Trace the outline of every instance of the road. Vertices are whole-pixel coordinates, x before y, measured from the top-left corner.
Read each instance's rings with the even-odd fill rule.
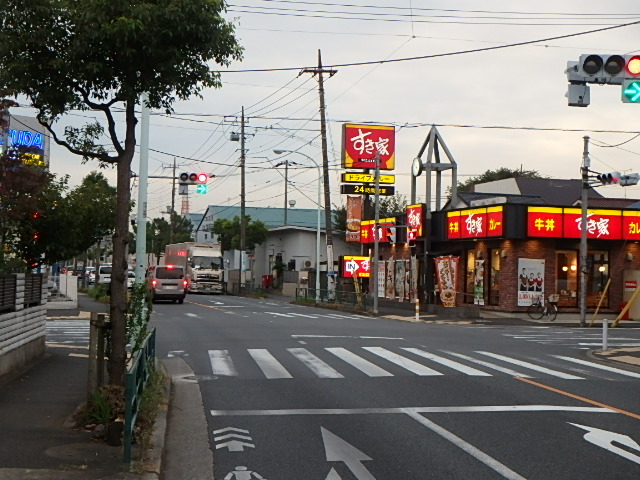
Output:
[[[404,480],[427,479],[625,479],[640,478],[640,371],[598,361],[588,355],[588,348],[598,348],[595,332],[581,329],[405,322],[277,302],[237,297],[189,295],[184,305],[156,304],[152,322],[158,327],[157,355],[166,361],[179,360],[188,365],[190,382],[198,385],[202,400],[200,413],[207,423],[205,456],[213,456],[212,480]],[[184,448],[179,459],[170,460],[179,446],[169,443],[169,462],[165,480],[179,479],[189,462],[202,462],[201,450]],[[610,331],[610,343],[640,344],[638,328]]]

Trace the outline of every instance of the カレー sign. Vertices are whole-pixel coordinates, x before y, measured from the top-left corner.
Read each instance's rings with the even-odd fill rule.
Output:
[[[342,168],[361,168],[372,169],[376,168],[376,155],[378,155],[379,161],[379,168],[382,170],[393,170],[395,167],[395,126],[368,125],[343,124],[343,129]]]
[[[370,277],[371,261],[370,257],[358,256],[342,256],[341,270],[344,278],[351,278],[355,277],[359,278],[366,277]]]

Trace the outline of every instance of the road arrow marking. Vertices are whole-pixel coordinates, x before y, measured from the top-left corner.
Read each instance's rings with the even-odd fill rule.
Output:
[[[372,460],[371,458],[341,438],[322,427],[321,431],[326,453],[326,457],[327,461],[336,461],[343,462],[351,471],[358,480],[376,480],[369,471],[362,465],[362,461]],[[334,476],[331,471],[327,480],[339,480],[340,478],[334,470]]]
[[[626,435],[569,422],[572,425],[587,431],[583,438],[587,441],[595,445],[610,451],[640,465],[640,456],[632,453],[622,448],[613,445],[613,441],[628,448],[640,452],[640,445],[630,437]]]
[[[248,443],[235,440],[216,445],[216,449],[227,447],[231,452],[244,451],[244,447],[255,448],[255,445]]]
[[[332,468],[325,480],[342,480],[342,477],[336,472],[334,468]]]
[[[169,351],[167,355],[168,358],[178,357],[189,356],[182,350],[178,350],[176,351]]]
[[[231,451],[244,451],[244,447],[251,448],[255,448],[254,444],[248,442],[252,441],[252,437],[249,434],[248,430],[232,427],[228,427],[212,431],[214,435],[227,434],[214,437],[214,442],[216,442],[233,438],[233,440],[223,443],[217,444],[215,449],[227,448]],[[242,440],[247,440],[247,442],[240,441]]]

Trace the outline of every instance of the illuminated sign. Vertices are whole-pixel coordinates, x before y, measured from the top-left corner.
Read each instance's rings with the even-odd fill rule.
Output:
[[[504,221],[504,206],[497,206],[486,208],[478,208],[447,212],[446,226],[448,239],[471,238],[498,237],[503,235]]]
[[[17,146],[36,147],[40,149],[44,149],[44,136],[42,133],[20,130],[9,129],[8,134],[9,142],[10,146]]]
[[[561,237],[562,233],[563,209],[554,207],[528,207],[527,226],[527,234],[531,237]]]
[[[396,230],[395,226],[396,222],[395,218],[388,218],[384,219],[380,219],[378,225],[378,243],[396,243]],[[375,243],[374,230],[375,232],[374,226],[375,220],[366,220],[361,222],[360,239],[360,243]]]
[[[624,211],[622,218],[622,240],[640,240],[640,211]]]
[[[393,170],[395,167],[395,126],[363,125],[343,124],[343,129],[342,168],[355,168],[376,169],[376,155],[378,155],[379,161],[379,168],[382,170]]]
[[[527,223],[527,234],[531,237],[564,238],[581,238],[583,225],[582,218],[582,212],[581,208],[533,207],[529,206],[528,210]],[[633,240],[640,239],[640,212],[624,212],[620,210],[612,210],[588,209],[585,227],[588,239],[600,239],[615,240],[626,239]]]
[[[351,172],[342,173],[342,182],[349,183],[374,183],[376,182],[374,174],[358,173]],[[395,175],[384,175],[380,174],[379,177],[379,184],[395,184]]]
[[[424,204],[417,204],[415,205],[410,205],[406,207],[406,214],[408,227],[407,232],[407,239],[411,241],[423,236],[424,216],[424,210],[425,212]]]
[[[370,277],[371,263],[370,257],[358,256],[344,256],[342,259],[342,267],[343,277],[348,278],[355,278]]]
[[[587,238],[594,239],[620,239],[622,234],[622,222],[621,211],[617,210],[588,210],[586,224]],[[563,238],[581,238],[582,232],[582,224],[581,209],[575,208],[565,208],[563,222]]]
[[[362,185],[343,184],[341,187],[341,194],[358,195],[376,195],[376,189],[375,185]],[[394,195],[395,191],[395,186],[384,186],[380,185],[378,189],[378,194],[382,196],[389,196]]]

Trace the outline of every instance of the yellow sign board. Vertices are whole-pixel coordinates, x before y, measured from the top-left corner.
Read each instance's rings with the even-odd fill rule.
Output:
[[[360,173],[348,172],[342,174],[342,182],[349,183],[375,183],[375,174]],[[385,175],[381,174],[379,177],[379,184],[395,184],[395,175]]]

